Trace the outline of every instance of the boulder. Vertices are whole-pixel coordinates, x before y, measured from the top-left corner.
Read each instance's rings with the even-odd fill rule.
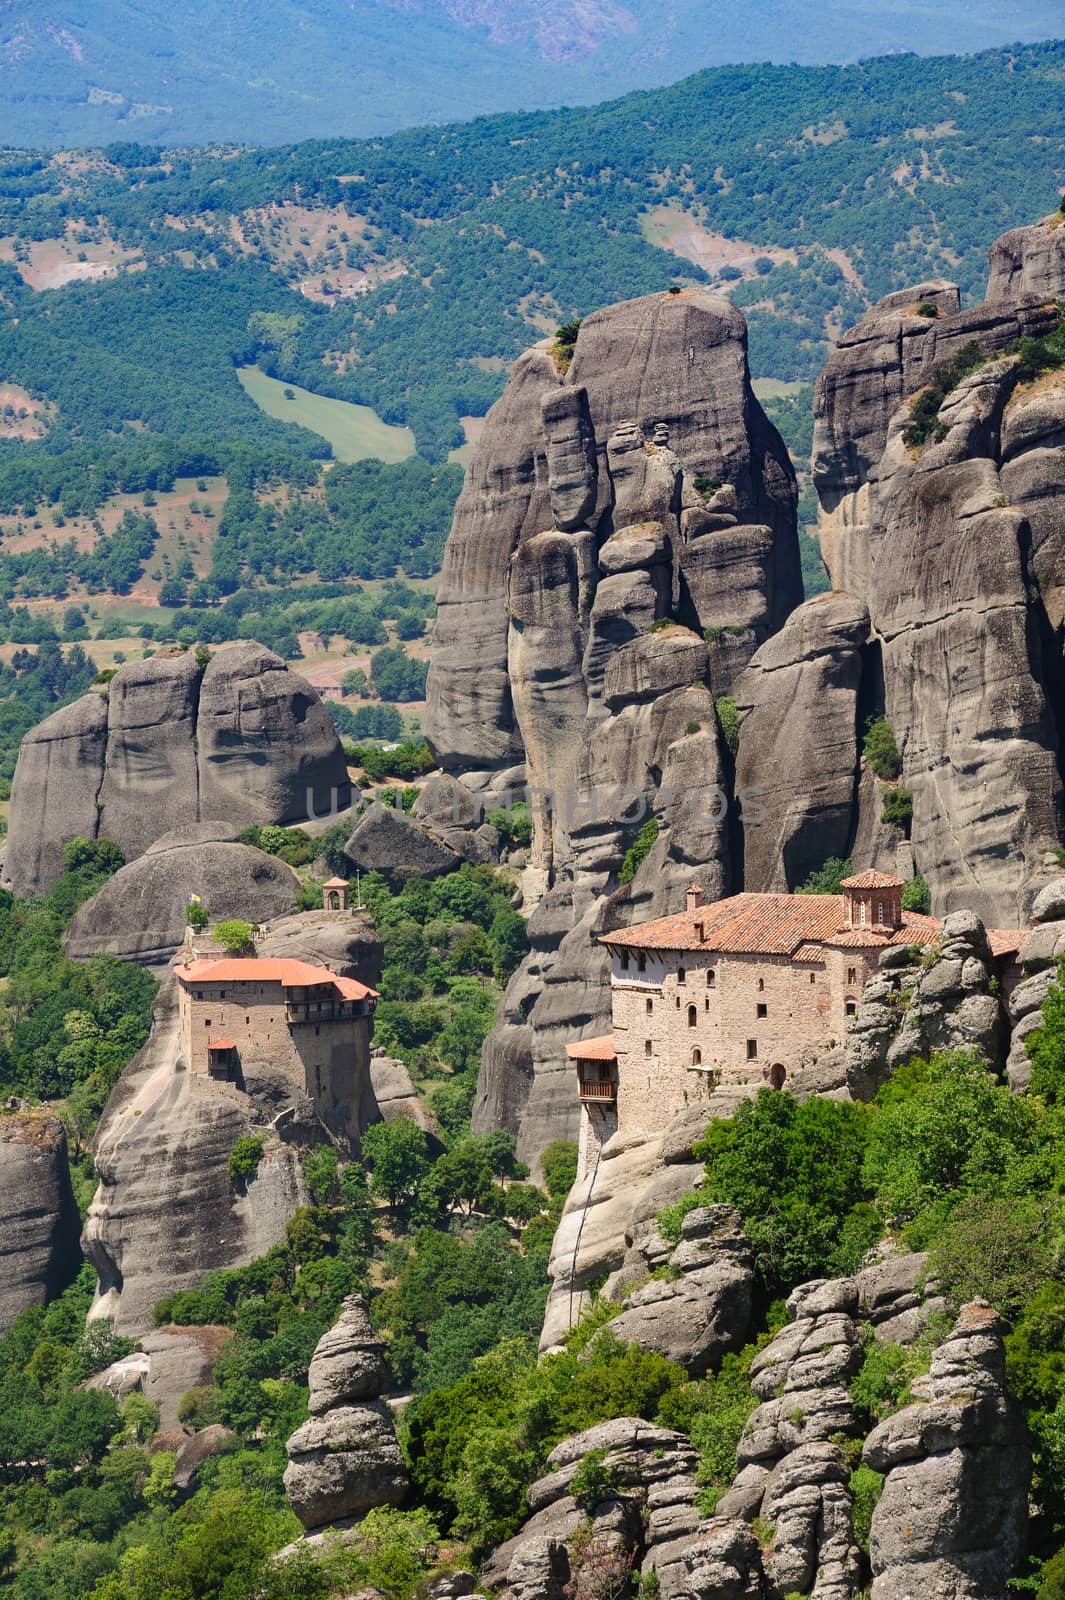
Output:
[[[257,924],[295,911],[299,881],[294,871],[278,858],[240,843],[213,841],[182,843],[181,832],[158,839],[143,856],[120,869],[75,915],[62,941],[68,957],[79,961],[103,954],[150,964],[167,961],[181,946],[185,933],[190,895],[197,894],[217,919],[236,918]],[[203,824],[199,831],[209,831],[211,825]]]
[[[410,878],[433,878],[452,870],[460,864],[461,858],[458,852],[395,808],[374,801],[358,821],[345,847],[346,855],[364,871],[379,871],[396,891]]]
[[[283,1478],[292,1509],[308,1530],[346,1519],[361,1516],[376,1506],[402,1506],[410,1486],[389,1408],[378,1397],[386,1375],[381,1343],[372,1332],[361,1296],[346,1297],[337,1323],[321,1337],[309,1367],[311,1417],[288,1440],[289,1463]]]
[[[349,1518],[361,1516],[376,1506],[401,1506],[410,1486],[389,1409],[381,1400],[371,1400],[357,1406],[339,1406],[320,1416],[312,1416],[288,1440],[289,1463],[284,1475],[284,1486],[293,1510],[306,1529],[314,1529]]]
[[[322,1336],[316,1348],[309,1367],[309,1410],[316,1417],[336,1407],[380,1396],[387,1376],[383,1353],[384,1343],[373,1333],[362,1297],[356,1293],[344,1299],[338,1321]]]
[[[77,1270],[81,1258],[78,1245],[79,1220],[69,1172],[66,1136],[59,1118],[43,1109],[32,1109],[17,1103],[0,1110],[0,1330],[6,1330],[22,1310],[47,1303],[64,1289]]]
[[[390,1122],[400,1116],[410,1117],[429,1138],[433,1148],[443,1149],[440,1127],[435,1116],[418,1093],[408,1068],[402,1061],[376,1052],[371,1055],[370,1066],[371,1085],[378,1110],[385,1121]]]
[[[736,1212],[725,1205],[694,1210],[685,1217],[681,1242],[669,1255],[668,1264],[679,1277],[653,1279],[624,1298],[622,1314],[611,1325],[617,1337],[663,1355],[685,1367],[692,1376],[702,1376],[709,1368],[718,1366],[724,1353],[742,1344],[749,1329],[754,1278],[753,1256]]]

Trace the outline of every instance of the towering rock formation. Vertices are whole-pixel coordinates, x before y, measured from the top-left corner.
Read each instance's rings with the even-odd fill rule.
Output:
[[[71,1183],[65,1134],[57,1116],[16,1103],[0,1110],[0,1332],[5,1331],[21,1310],[45,1303],[61,1291],[76,1271],[79,1259],[78,1214]]]
[[[896,734],[903,762],[902,783],[913,793],[913,859],[933,889],[933,910],[971,909],[988,921],[1015,925],[1027,915],[1046,849],[1057,843],[1061,820],[1060,723],[1065,707],[1060,669],[1063,578],[1059,553],[1065,522],[1061,469],[1065,453],[1065,376],[1060,371],[1031,384],[1018,378],[1017,342],[1052,331],[1061,319],[1053,298],[1065,293],[1065,250],[1056,218],[1004,236],[992,249],[988,299],[962,311],[953,285],[927,284],[884,298],[839,344],[817,386],[813,468],[821,505],[821,543],[833,585],[868,608],[873,646],[865,653],[863,705],[884,711]],[[912,441],[913,399],[951,360],[968,351],[973,369],[955,381],[922,445]]]
[[[523,887],[533,952],[508,989],[500,1026],[488,1043],[474,1125],[520,1127],[522,1154],[535,1157],[550,1137],[574,1131],[577,1117],[562,1043],[606,1014],[605,968],[593,944],[596,932],[669,908],[694,875],[714,898],[732,885],[728,808],[732,768],[713,704],[801,599],[791,463],[750,389],[743,317],[729,303],[702,290],[646,297],[600,311],[582,322],[570,364],[541,348],[522,359],[488,423],[456,512],[446,558],[429,692],[428,734],[442,762],[475,788],[500,789],[526,780],[534,792],[534,836]],[[620,884],[622,864],[641,827],[652,818],[658,833],[650,854],[628,886]]]
[[[533,950],[508,987],[497,1028],[486,1044],[474,1125],[514,1128],[523,1158],[534,1159],[550,1137],[574,1135],[577,1110],[562,1045],[607,1025],[605,970],[596,935],[678,907],[691,879],[712,898],[733,890],[793,890],[830,855],[927,880],[937,915],[963,909],[998,927],[1022,925],[1045,876],[1062,822],[1061,721],[1065,714],[1065,371],[1023,382],[1017,347],[1057,329],[1065,286],[1065,233],[1053,218],[996,243],[987,301],[963,310],[956,286],[937,280],[888,295],[842,339],[817,387],[814,465],[832,593],[799,605],[792,479],[783,450],[750,391],[740,313],[705,291],[649,297],[603,310],[582,323],[572,353],[540,347],[522,360],[486,427],[448,542],[426,727],[443,764],[470,790],[495,797],[526,782],[534,798],[535,832],[522,888]],[[861,759],[864,726],[885,715],[898,742],[912,825],[883,821],[884,787]],[[938,383],[943,401],[918,444],[913,409],[919,392]],[[636,873],[620,868],[647,818],[658,832]],[[734,704],[727,747],[714,706],[727,694]]]
[[[295,822],[350,803],[350,782],[337,735],[316,691],[271,652],[252,642],[221,649],[204,667],[192,654],[161,655],[120,668],[103,695],[93,691],[49,717],[25,736],[13,782],[5,873],[8,886],[21,897],[46,893],[62,869],[63,845],[74,836],[112,839],[131,862],[167,833],[201,821],[241,826]]]
[[[361,1295],[346,1297],[339,1319],[317,1344],[309,1369],[309,1419],[290,1437],[287,1448],[290,1459],[283,1482],[294,1511],[307,1529],[316,1529],[342,1519],[359,1518],[375,1507],[402,1505],[410,1487],[389,1408],[380,1398],[386,1378],[382,1341],[374,1335]]]

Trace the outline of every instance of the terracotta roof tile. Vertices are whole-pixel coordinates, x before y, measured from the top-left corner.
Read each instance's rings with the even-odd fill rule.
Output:
[[[236,1049],[234,1042],[228,1039],[220,1037],[209,1042],[207,1047],[209,1051],[214,1050],[229,1050]]]
[[[284,988],[330,986],[345,998],[362,998],[376,996],[376,992],[353,979],[339,978],[328,968],[288,958],[227,958],[218,960],[201,959],[175,967],[177,978],[186,983],[244,983],[248,982],[279,983]]]
[[[937,919],[903,911],[901,927],[895,930],[853,930],[846,928],[846,907],[843,895],[796,895],[781,893],[742,893],[714,903],[601,936],[601,942],[615,947],[672,950],[703,950],[795,956],[798,949],[816,944],[847,948],[931,943],[939,933]]]
[[[874,870],[867,870],[841,881],[842,889],[902,888],[902,880],[895,876]]]
[[[323,888],[336,888],[347,889],[349,886],[348,881],[337,876],[325,881]]]
[[[988,928],[986,931],[993,956],[998,957],[1008,954],[1018,952],[1031,931],[1030,929],[1006,929]]]
[[[572,1060],[589,1060],[612,1061],[616,1059],[616,1050],[612,1034],[565,1045],[567,1054]]]

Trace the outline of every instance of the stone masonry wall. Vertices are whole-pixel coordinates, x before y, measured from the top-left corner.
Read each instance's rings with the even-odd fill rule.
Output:
[[[627,973],[615,959],[612,981],[613,1030],[619,1071],[618,1120],[622,1131],[656,1131],[687,1105],[707,1096],[714,1086],[759,1086],[779,1078],[771,1069],[782,1066],[786,1078],[843,1039],[850,1003],[856,1010],[866,981],[876,969],[879,949],[824,950],[818,960],[796,962],[785,956],[711,952],[647,952],[645,972],[639,974],[631,957]]]

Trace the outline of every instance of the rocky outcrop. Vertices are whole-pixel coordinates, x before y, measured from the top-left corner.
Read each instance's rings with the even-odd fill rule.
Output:
[[[667,1569],[683,1565],[676,1542],[688,1540],[701,1523],[695,1507],[694,1454],[685,1435],[635,1418],[622,1418],[594,1426],[561,1442],[547,1458],[548,1473],[527,1491],[532,1515],[517,1536],[494,1551],[482,1569],[482,1584],[500,1600],[559,1600],[581,1571],[581,1557],[572,1536],[587,1526],[596,1562],[616,1565],[617,1571],[658,1571],[662,1600],[679,1600],[683,1590],[675,1583],[663,1580]],[[592,1451],[603,1452],[603,1472],[613,1486],[594,1506],[580,1507],[569,1490],[584,1458]]]
[[[886,1477],[873,1517],[871,1534],[872,1600],[906,1600],[916,1593],[931,1600],[950,1600],[961,1594],[972,1600],[1000,1600],[1024,1550],[1031,1457],[1023,1417],[1006,1390],[1004,1349],[997,1315],[983,1301],[964,1306],[949,1339],[936,1350],[927,1376],[913,1381],[914,1402],[878,1425],[864,1443],[863,1456],[868,1465]]]
[[[996,1073],[1004,1067],[1009,1043],[1009,1024],[987,935],[981,920],[972,912],[958,910],[944,919],[937,942],[918,958],[918,952],[897,947],[884,952],[877,975],[866,984],[856,1017],[850,1022],[842,1053],[843,1079],[854,1098],[871,1099],[897,1066],[935,1052],[961,1049],[979,1056]]]
[[[66,1136],[58,1116],[16,1103],[0,1110],[0,1332],[5,1331],[23,1309],[48,1302],[64,1289],[78,1268],[80,1257],[78,1242],[79,1222],[69,1171]]]
[[[204,666],[189,653],[161,654],[120,668],[102,695],[94,691],[48,718],[24,738],[12,787],[10,833],[5,859],[6,881],[22,897],[47,892],[62,868],[63,845],[74,836],[111,839],[131,862],[166,834],[194,822],[221,822],[240,828],[251,824],[290,823],[349,804],[350,782],[336,732],[315,690],[269,650],[251,642],[220,649]]]
[[[177,1413],[182,1398],[188,1391],[210,1385],[214,1380],[214,1366],[234,1332],[230,1327],[206,1325],[165,1325],[143,1334],[138,1340],[135,1350],[88,1380],[87,1387],[110,1393],[120,1404],[132,1391],[141,1393],[158,1407],[160,1432],[167,1435],[181,1429]]]
[[[397,893],[410,878],[430,879],[448,872],[460,865],[462,858],[456,849],[394,807],[374,801],[361,816],[345,846],[345,853],[353,863],[364,871],[379,871]]]
[[[720,1092],[674,1118],[660,1136],[616,1135],[604,1147],[599,1162],[570,1190],[553,1243],[549,1271],[552,1281],[541,1338],[541,1350],[556,1348],[592,1300],[591,1284],[600,1283],[603,1296],[617,1300],[643,1283],[651,1273],[667,1264],[671,1250],[654,1225],[659,1211],[700,1185],[704,1165],[693,1158],[692,1144],[703,1137],[711,1117],[730,1114],[742,1095]],[[727,1285],[741,1306],[746,1292],[743,1250],[730,1225],[724,1225],[721,1234],[721,1278],[711,1272],[711,1281]],[[701,1331],[713,1342],[712,1312],[701,1324]],[[690,1321],[694,1348],[699,1344],[700,1320]],[[703,1251],[684,1252],[694,1263]],[[711,1231],[708,1252],[712,1258],[714,1235]],[[658,1317],[649,1312],[645,1327]],[[679,1309],[689,1317],[682,1299]]]
[[[729,805],[732,766],[720,734],[714,700],[801,598],[794,527],[794,482],[785,451],[750,390],[744,320],[730,304],[701,290],[632,300],[583,321],[569,370],[561,375],[546,351],[524,358],[489,420],[448,543],[429,693],[428,734],[446,769],[461,771],[468,789],[519,761],[533,795],[534,834],[522,883],[532,951],[507,990],[498,1028],[486,1047],[474,1119],[477,1129],[504,1124],[519,1134],[519,1154],[533,1163],[550,1138],[576,1132],[576,1113],[561,1046],[576,1032],[606,1020],[606,966],[593,945],[596,933],[669,908],[694,876],[714,898],[731,884]],[[659,833],[647,862],[626,888],[620,870],[639,829],[652,817]],[[418,810],[439,834],[441,819]]]
[[[432,1149],[442,1151],[443,1147],[441,1131],[436,1118],[424,1100],[418,1093],[410,1073],[404,1062],[387,1056],[382,1051],[371,1054],[370,1069],[371,1084],[376,1104],[382,1118],[389,1123],[399,1116],[407,1116],[428,1135]]]
[[[1024,918],[1036,890],[1043,853],[1057,842],[1061,821],[1059,753],[1062,694],[1059,631],[1065,619],[1059,572],[1064,498],[1060,490],[1065,391],[1053,375],[1032,385],[1018,381],[1017,342],[1049,332],[1059,320],[1052,298],[1062,283],[1061,229],[1053,220],[1007,235],[991,249],[991,284],[985,304],[961,311],[954,287],[937,282],[888,296],[842,339],[817,386],[813,469],[821,504],[821,541],[833,585],[868,607],[874,644],[863,661],[862,703],[884,708],[903,756],[901,784],[912,794],[913,860],[931,887],[936,912],[970,908],[987,921],[1014,926]],[[966,349],[982,363],[957,381],[921,445],[910,431],[914,396]]]
[[[388,1407],[379,1398],[386,1378],[382,1342],[373,1333],[361,1296],[351,1295],[344,1302],[339,1320],[320,1340],[309,1367],[309,1419],[288,1440],[289,1463],[283,1479],[292,1508],[307,1530],[363,1515],[376,1506],[399,1506],[407,1496],[409,1483]]]
[[[1021,947],[1019,957],[1023,978],[1013,989],[1007,1002],[1012,1026],[1006,1069],[1009,1086],[1019,1093],[1027,1090],[1032,1075],[1026,1040],[1043,1024],[1043,1004],[1051,987],[1058,981],[1059,962],[1065,955],[1065,880],[1058,879],[1045,886],[1036,899],[1032,909],[1033,930]]]
[[[67,955],[78,961],[105,954],[150,964],[165,962],[175,954],[184,940],[190,896],[197,894],[216,919],[236,918],[257,924],[295,911],[299,881],[294,871],[278,858],[235,841],[236,831],[223,825],[206,824],[197,826],[196,833],[217,835],[186,842],[187,829],[158,838],[138,859],[121,869],[75,915],[62,941]]]
[[[725,1205],[691,1210],[683,1220],[681,1242],[666,1254],[662,1264],[669,1275],[648,1281],[625,1296],[621,1315],[611,1323],[616,1337],[659,1353],[683,1366],[692,1376],[701,1376],[718,1365],[724,1353],[745,1343],[750,1324],[754,1282],[753,1255],[737,1213]]]

